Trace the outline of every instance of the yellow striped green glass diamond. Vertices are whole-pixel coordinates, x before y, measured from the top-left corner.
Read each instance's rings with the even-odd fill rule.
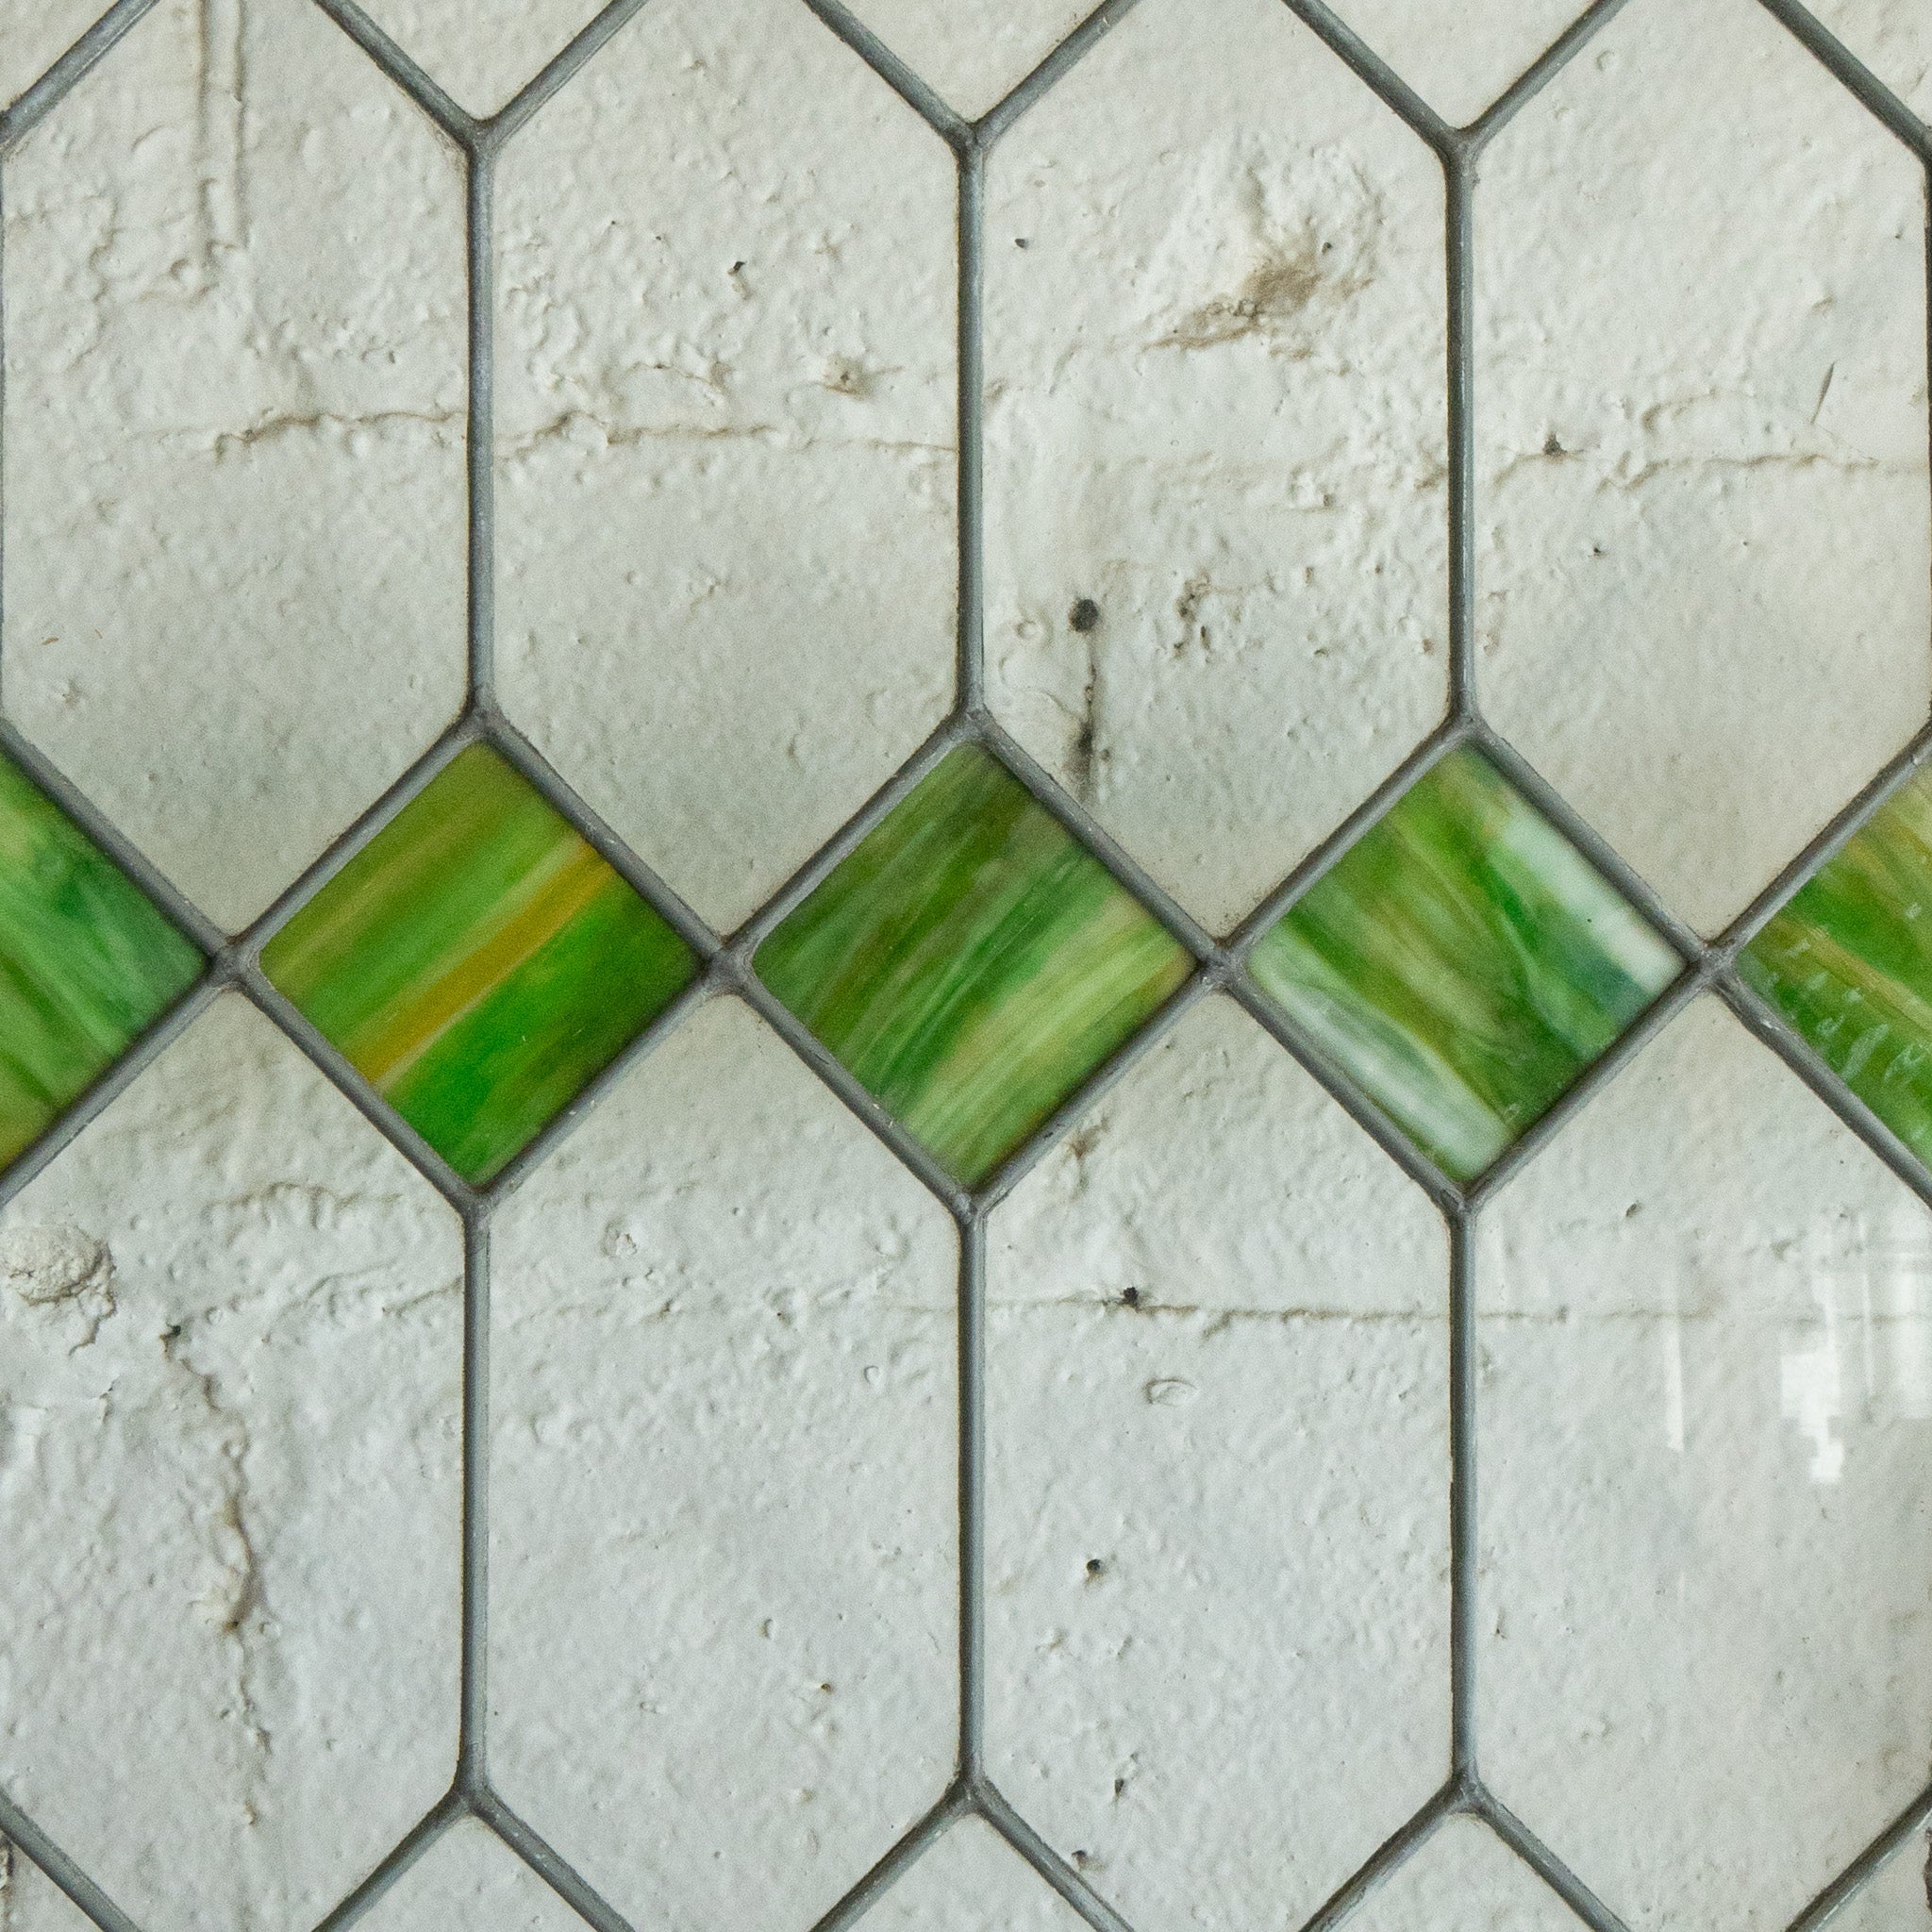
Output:
[[[1920,776],[1905,787],[1790,901],[1740,955],[1740,969],[1746,981],[1775,1005],[1845,1081],[1922,1158],[1932,1162],[1932,777]]]
[[[203,964],[199,954],[115,863],[10,761],[0,757],[0,1162],[11,1161],[121,1056],[132,1041],[190,986]]]
[[[263,951],[267,976],[463,1177],[479,1184],[499,1172],[695,974],[695,958],[678,936],[541,794],[494,750],[468,747],[325,885]]]
[[[1189,958],[1168,933],[989,753],[972,745],[952,752],[772,934],[756,955],[758,975],[886,1108],[961,1182],[976,1184],[1153,1013],[1188,974]]]
[[[1677,956],[1578,849],[1477,753],[1463,748],[1441,759],[1265,934],[1251,957],[1251,974],[1441,1169],[1459,1181],[1479,1174],[1593,1063],[1680,970]]]

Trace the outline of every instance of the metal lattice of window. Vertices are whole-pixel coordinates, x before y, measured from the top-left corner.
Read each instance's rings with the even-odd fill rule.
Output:
[[[1924,1925],[1932,1720],[1932,574],[1926,240],[1932,18],[1908,0],[1104,0],[959,8],[891,0],[114,0],[0,3],[6,462],[0,874],[0,1932],[890,1927],[1835,1928]]]

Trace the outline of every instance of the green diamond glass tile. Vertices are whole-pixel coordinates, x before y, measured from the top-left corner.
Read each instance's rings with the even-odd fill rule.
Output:
[[[1441,759],[1268,931],[1251,954],[1251,974],[1442,1170],[1460,1181],[1475,1176],[1556,1101],[1679,972],[1678,956],[1568,839],[1479,754],[1463,748]]]
[[[675,932],[497,751],[469,746],[329,881],[263,951],[267,975],[463,1177],[479,1184],[494,1174],[694,977],[696,959]]]
[[[1739,958],[1743,978],[1780,1010],[1874,1111],[1921,1157],[1932,1162],[1932,777],[1919,776],[1905,787],[1808,881],[1750,943]]]
[[[758,976],[887,1109],[960,1181],[975,1185],[1163,1003],[1191,970],[1187,952],[987,751],[970,745],[952,752],[775,929],[756,956]]]
[[[202,967],[201,956],[119,867],[12,762],[0,758],[0,1162],[10,1161],[124,1053],[131,1041],[192,983]]]

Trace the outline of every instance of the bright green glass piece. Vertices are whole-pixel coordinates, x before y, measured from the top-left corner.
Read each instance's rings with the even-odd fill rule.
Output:
[[[476,744],[466,749],[325,886],[263,951],[267,976],[463,1177],[479,1184],[493,1175],[692,979],[697,962],[679,936],[495,750]]]
[[[133,1039],[184,992],[201,972],[202,957],[121,870],[14,763],[0,758],[0,1162],[11,1161],[122,1055]]]
[[[1740,955],[1740,970],[1748,983],[1777,1007],[1856,1093],[1921,1158],[1932,1162],[1932,776],[1920,776],[1905,787],[1807,883]]]
[[[1252,974],[1444,1172],[1459,1181],[1474,1177],[1556,1101],[1679,972],[1679,958],[1568,839],[1477,753],[1463,748],[1442,758],[1263,936],[1251,956]]]
[[[1154,1012],[1188,975],[1190,958],[1170,935],[989,753],[971,745],[954,751],[778,925],[756,955],[758,976],[885,1108],[962,1183],[975,1185]]]

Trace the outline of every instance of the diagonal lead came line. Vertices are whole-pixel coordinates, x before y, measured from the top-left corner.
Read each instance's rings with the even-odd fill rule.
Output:
[[[50,1123],[41,1135],[0,1174],[0,1208],[13,1201],[189,1029],[224,988],[226,983],[210,969],[129,1044],[123,1055]]]
[[[157,0],[117,0],[39,78],[0,113],[0,159],[17,146],[125,34],[149,11]]]
[[[1457,141],[1457,131],[1407,80],[1323,0],[1283,0],[1287,9],[1325,44],[1384,105],[1437,153],[1450,152]]]
[[[958,151],[974,144],[972,125],[840,0],[800,0],[808,10],[869,67],[947,143]]]
[[[1043,58],[972,126],[976,145],[987,151],[1025,113],[1139,4],[1141,0],[1104,0]]]
[[[1630,1932],[1620,1918],[1508,1808],[1484,1788],[1477,1788],[1471,1807],[1498,1835],[1593,1932]]]
[[[399,90],[405,93],[449,140],[467,155],[475,151],[480,125],[428,73],[357,4],[355,0],[312,0]]]
[[[1846,1867],[1802,1909],[1790,1926],[1790,1932],[1816,1932],[1916,1836],[1924,1832],[1932,1817],[1932,1788],[1921,1792]]]
[[[1384,1840],[1362,1865],[1325,1900],[1304,1924],[1301,1932],[1333,1932],[1368,1896],[1411,1858],[1459,1807],[1454,1785],[1438,1791]]]
[[[1924,1204],[1932,1208],[1932,1173],[1779,1013],[1733,972],[1715,975],[1712,988],[1746,1029],[1774,1053],[1856,1137]]]
[[[597,1932],[635,1932],[632,1926],[555,1848],[487,1786],[473,1801],[472,1811],[525,1864]]]
[[[451,1825],[465,1814],[466,1807],[454,1790],[443,1797],[398,1840],[386,1856],[316,1925],[313,1932],[343,1932],[365,1917]]]
[[[969,1808],[960,1788],[955,1786],[902,1836],[847,1892],[814,1923],[809,1932],[845,1932],[857,1924],[912,1869],[944,1832]]]
[[[482,148],[493,154],[514,137],[547,102],[570,82],[625,25],[649,4],[651,0],[611,0],[507,103],[480,127]]]
[[[1049,1844],[991,1783],[983,1781],[974,1793],[975,1810],[1038,1874],[1095,1932],[1134,1932],[1132,1927]]]
[[[99,1932],[141,1932],[141,1927],[83,1872],[4,1791],[0,1791],[0,1837],[21,1851]]]
[[[1807,8],[1793,0],[1758,0],[1758,4],[1813,56],[1887,130],[1927,162],[1932,164],[1932,130],[1838,39],[1828,32]]]

